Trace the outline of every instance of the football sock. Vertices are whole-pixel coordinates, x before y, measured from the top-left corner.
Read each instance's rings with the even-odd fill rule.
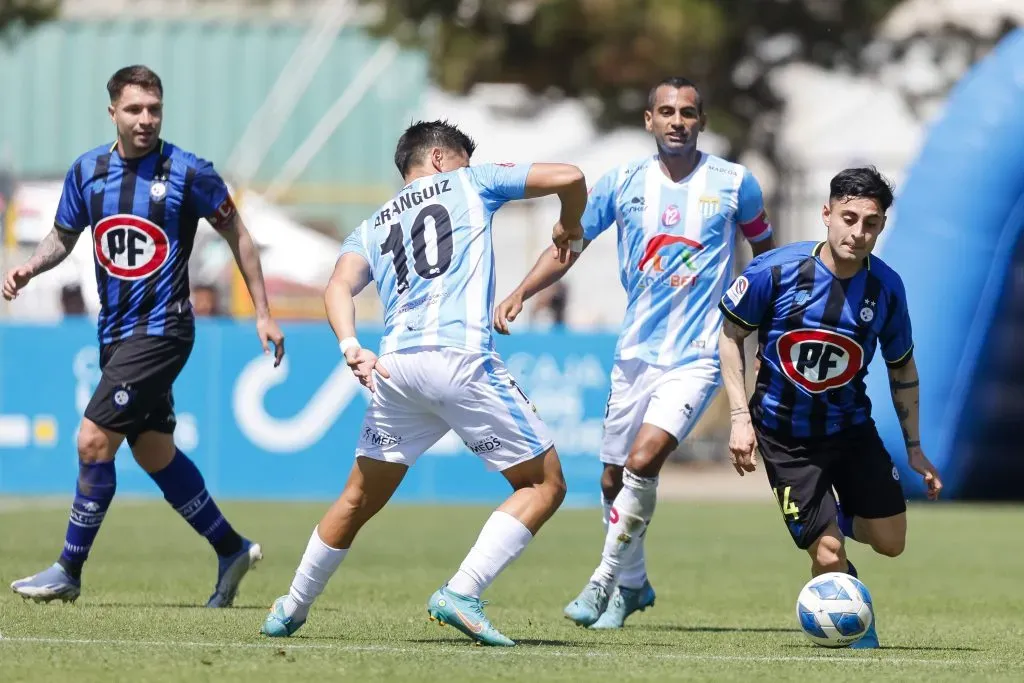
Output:
[[[286,616],[300,620],[304,620],[312,603],[322,593],[331,577],[348,553],[349,549],[337,549],[329,546],[321,540],[317,526],[312,533],[295,574],[283,606]]]
[[[76,487],[76,494],[71,508],[64,547],[60,556],[58,562],[69,575],[76,579],[80,578],[82,567],[88,556],[92,545],[115,493],[116,487],[116,471],[114,461],[90,464],[79,463],[79,474]]]
[[[655,509],[658,477],[649,478],[641,477],[626,469],[623,475],[623,487],[615,499],[606,536],[601,562],[591,577],[591,581],[600,584],[607,590],[612,589],[630,557],[630,553],[636,548],[636,544],[642,537]]]
[[[149,474],[163,492],[165,499],[197,532],[209,541],[218,555],[228,556],[242,550],[242,539],[231,527],[206,489],[204,479],[195,464],[182,452],[178,449],[169,464],[164,469]]]
[[[613,504],[613,500],[606,499],[602,494],[602,504],[603,520],[604,528],[607,530],[609,524],[609,520],[611,511]]]
[[[853,522],[854,524],[854,517],[846,515],[842,508],[841,504],[837,504],[837,524],[845,537],[855,541],[857,540],[854,535]]]
[[[474,598],[479,598],[481,594],[506,567],[519,556],[533,538],[533,534],[517,518],[502,511],[494,511],[486,522],[473,546],[457,571],[447,584],[448,588],[455,593]]]
[[[645,525],[644,529],[633,544],[635,546],[626,559],[618,579],[618,585],[633,589],[638,589],[642,587],[647,579],[646,561],[644,547],[648,525]]]

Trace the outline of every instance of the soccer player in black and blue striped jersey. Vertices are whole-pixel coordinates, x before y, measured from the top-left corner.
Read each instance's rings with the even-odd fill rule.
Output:
[[[257,332],[266,354],[272,344],[278,365],[284,353],[284,336],[270,315],[257,248],[234,207],[226,186],[211,164],[159,138],[163,112],[163,87],[158,75],[142,65],[119,69],[108,82],[109,113],[117,131],[117,140],[81,155],[68,170],[53,229],[27,263],[7,273],[2,292],[9,301],[36,276],[59,264],[70,253],[85,228],[92,225],[96,276],[101,306],[98,324],[102,377],[81,421],[78,437],[79,475],[63,550],[55,565],[11,585],[16,593],[40,602],[76,600],[81,591],[81,571],[116,490],[115,453],[126,438],[138,463],[161,489],[167,501],[212,545],[219,558],[217,581],[207,607],[230,607],[243,577],[262,555],[260,546],[240,536],[229,524],[209,494],[197,466],[173,444],[175,420],[172,386],[192,351],[195,330],[189,295],[188,262],[200,218],[208,220],[229,244],[251,294],[257,317]]]
[[[719,305],[726,318],[720,338],[721,366],[731,408],[730,454],[739,475],[756,469],[755,446],[763,458],[768,477],[793,540],[812,557],[812,576],[834,571],[858,575],[845,552],[846,537],[870,545],[877,553],[895,557],[904,551],[906,532],[906,506],[897,471],[875,428],[863,378],[878,345],[887,364],[893,401],[903,429],[909,465],[924,478],[929,498],[936,499],[943,486],[938,473],[921,449],[918,418],[919,380],[913,356],[914,345],[904,286],[898,274],[872,253],[894,196],[888,181],[872,167],[843,170],[832,179],[829,200],[821,213],[828,232],[825,242],[797,242],[766,253],[753,260],[724,295]],[[755,390],[748,403],[744,379],[744,339],[757,331],[760,364]],[[874,625],[853,647],[879,647]]]

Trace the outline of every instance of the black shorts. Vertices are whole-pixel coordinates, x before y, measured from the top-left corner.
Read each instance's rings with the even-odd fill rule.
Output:
[[[173,434],[176,423],[172,386],[185,364],[192,350],[193,341],[168,337],[138,336],[104,345],[100,349],[100,365],[102,377],[85,411],[85,417],[103,428],[126,435],[131,443],[143,432],[152,431]]]
[[[906,511],[906,504],[898,473],[872,421],[828,437],[796,441],[784,439],[755,425],[759,452],[764,463],[770,484],[781,508],[784,520],[797,546],[806,550],[817,540],[837,515],[836,496],[841,503],[845,514],[871,519],[890,517]]]

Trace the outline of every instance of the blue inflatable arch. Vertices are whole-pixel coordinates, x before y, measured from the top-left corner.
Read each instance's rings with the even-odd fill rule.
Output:
[[[977,419],[982,409],[974,390],[1013,263],[1014,254],[1024,229],[1024,29],[1012,32],[952,90],[941,118],[932,126],[922,150],[900,191],[891,220],[891,229],[879,254],[900,273],[906,286],[916,345],[915,356],[921,379],[921,424],[923,448],[944,475],[947,491],[954,496],[961,492],[965,476],[987,456],[985,449],[965,448],[957,440]],[[923,494],[921,478],[906,468],[902,433],[890,402],[885,367],[879,362],[868,375],[869,391],[875,402],[875,418],[882,436],[900,468],[905,492],[912,497]],[[1024,338],[1017,340],[1024,355]]]

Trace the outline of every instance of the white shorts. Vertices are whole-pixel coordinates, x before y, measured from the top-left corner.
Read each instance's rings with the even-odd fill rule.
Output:
[[[697,422],[711,400],[719,383],[720,367],[716,359],[703,359],[676,367],[666,367],[651,365],[641,360],[617,360],[611,374],[611,388],[603,427],[604,433],[600,458],[603,463],[621,466],[625,464],[635,438],[642,424],[647,423],[671,433],[680,444]]]
[[[356,455],[410,466],[452,428],[471,451],[480,457],[491,470],[501,471],[542,454],[553,445],[545,424],[497,355],[447,347],[420,347],[386,354],[379,360],[390,376],[389,380],[375,375],[375,391],[365,414],[356,450]]]

